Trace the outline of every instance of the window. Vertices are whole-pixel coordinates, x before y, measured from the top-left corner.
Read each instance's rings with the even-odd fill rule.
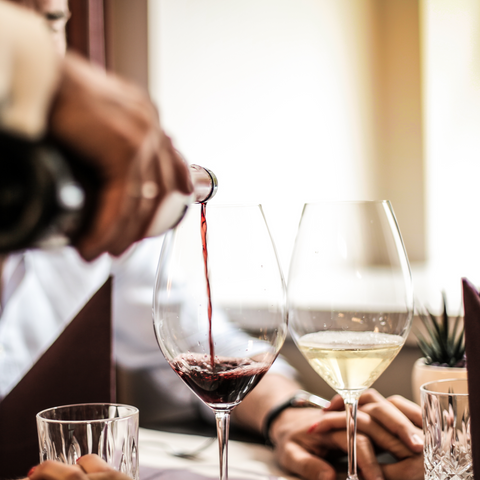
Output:
[[[474,1],[403,0],[394,2],[335,0],[241,0],[149,0],[149,82],[152,95],[160,106],[163,124],[189,162],[209,167],[219,176],[220,188],[215,201],[223,203],[254,202],[263,203],[285,273],[303,202],[330,199],[370,199],[389,198],[394,206],[413,268],[416,291],[421,300],[433,308],[445,288],[453,311],[460,303],[460,279],[464,274],[480,286],[480,236],[476,208],[478,201],[480,119],[479,5]]]

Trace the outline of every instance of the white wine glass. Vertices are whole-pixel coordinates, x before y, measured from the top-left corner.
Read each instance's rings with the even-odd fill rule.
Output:
[[[362,392],[371,386],[393,360],[403,345],[410,329],[413,313],[413,292],[409,262],[394,213],[389,201],[359,202],[327,202],[304,205],[290,265],[287,290],[290,330],[296,344],[313,368],[344,400],[347,417],[348,480],[357,480],[356,443],[356,421],[358,400]]]
[[[204,204],[191,206],[182,222],[165,236],[157,272],[153,306],[155,334],[161,350],[172,368],[186,384],[215,413],[220,455],[220,480],[228,478],[227,448],[230,413],[258,383],[275,360],[287,334],[286,288],[274,246],[261,206],[228,206]]]

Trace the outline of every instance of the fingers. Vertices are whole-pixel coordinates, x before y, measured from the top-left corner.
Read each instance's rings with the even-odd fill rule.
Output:
[[[384,401],[385,399],[379,392],[374,389],[368,389],[360,396],[359,401],[359,406],[369,403],[378,402]]]
[[[85,260],[91,260],[105,252],[120,256],[133,242],[143,238],[164,198],[174,190],[187,195],[193,191],[187,165],[175,151],[171,141],[161,129],[157,111],[148,97],[143,91],[113,76],[100,72],[75,56],[67,55],[64,62],[62,79],[52,109],[49,126],[53,138],[79,155],[79,160],[97,172],[101,183],[99,197],[87,232],[81,232],[81,237],[75,245]]]
[[[46,461],[32,469],[29,473],[29,480],[86,480],[86,474],[77,466],[71,465],[67,465],[54,461]]]
[[[374,448],[370,440],[364,435],[356,434],[357,461],[358,467],[361,471],[362,475],[365,480],[379,480],[384,478],[381,467],[377,460]]]
[[[88,476],[89,480],[130,480],[130,477],[114,469],[98,456],[93,454],[83,456],[77,460],[77,464]]]
[[[382,402],[387,400],[403,413],[406,417],[418,427],[422,428],[422,417],[421,408],[415,403],[400,395],[395,395],[391,396],[386,399],[379,392],[374,389],[369,389],[362,394],[359,400],[359,407],[368,403]]]
[[[275,444],[275,453],[281,465],[290,471],[308,480],[312,478],[320,479],[329,478],[332,466],[323,459],[330,452],[347,451],[346,419],[345,411],[336,411],[301,409],[290,409],[290,417],[277,424],[277,440]],[[383,480],[385,471],[378,462],[374,446],[382,448],[400,460],[398,469],[388,467],[386,471],[392,479],[401,478],[411,480],[417,477],[401,476],[400,471],[413,472],[418,465],[418,460],[403,461],[420,456],[415,454],[414,442],[410,438],[408,443],[397,436],[398,429],[395,425],[399,422],[406,422],[403,427],[417,434],[418,430],[399,409],[375,391],[369,391],[362,400],[364,404],[358,412],[357,419],[357,463],[361,473],[361,478],[365,480]],[[337,409],[341,403],[338,396],[331,401]],[[392,410],[400,417],[392,416]],[[385,415],[387,424],[382,423]],[[364,411],[370,409],[374,414]],[[422,449],[420,441],[418,452]]]
[[[331,399],[330,404],[329,406],[323,408],[324,411],[337,411],[344,410],[344,402],[342,397],[338,394]]]
[[[386,399],[378,392],[374,389],[368,389],[360,396],[359,401],[359,406],[368,403],[382,401]],[[344,403],[342,397],[338,394],[332,398],[329,406],[323,409],[327,411],[332,410],[344,410]]]
[[[91,454],[82,457],[77,460],[77,465],[67,465],[54,461],[45,461],[34,468],[28,473],[29,480],[129,480],[128,476],[115,470],[97,455]]]
[[[98,455],[92,454],[88,454],[81,457],[77,460],[77,465],[81,467],[83,471],[87,473],[102,472],[110,472],[114,471],[111,466],[110,466],[102,459]]]
[[[193,185],[188,168],[188,164],[185,160],[174,147],[171,140],[167,135],[163,134],[162,141],[163,148],[172,159],[173,168],[174,172],[175,182],[178,186],[178,190],[186,194],[190,194],[193,190]]]
[[[163,196],[162,178],[160,172],[157,148],[158,142],[154,136],[150,136],[146,140],[142,149],[139,153],[139,160],[133,163],[127,175],[126,182],[112,182],[104,187],[105,195],[119,195],[118,201],[113,202],[105,197],[105,201],[101,202],[94,228],[81,244],[91,248],[96,245],[98,252],[105,251],[117,256],[121,254],[133,243],[141,239],[150,225],[151,221],[157,210],[159,201]],[[153,187],[144,193],[145,185]]]
[[[421,428],[422,424],[421,410],[419,406],[401,396],[397,395],[390,397],[386,399],[374,389],[369,389],[362,394],[359,400],[360,410],[370,415],[381,425],[395,436],[401,439],[410,450],[415,453],[420,453],[423,449],[423,434],[416,427]],[[343,401],[337,396],[332,399],[330,410],[341,410]],[[381,446],[387,449],[393,453],[392,449],[394,446],[388,436],[383,436]],[[405,455],[398,451],[397,454],[401,458]]]
[[[288,442],[283,449],[275,451],[280,465],[288,471],[306,480],[335,480],[336,476],[335,469],[324,460],[311,454],[303,448],[298,443],[292,442]]]
[[[420,406],[415,403],[410,401],[403,397],[399,395],[395,395],[387,398],[387,400],[400,410],[405,416],[419,428],[422,428],[422,414]]]
[[[382,468],[385,480],[424,480],[424,464],[423,455],[416,455],[396,463],[383,465]]]
[[[423,435],[420,431],[409,419],[404,413],[394,406],[391,402],[385,400],[380,402],[369,403],[360,407],[361,411],[371,416],[375,421],[383,426],[387,430],[400,439],[412,452],[419,453],[423,450]]]
[[[362,478],[365,480],[379,480],[384,478],[382,472],[381,466],[378,462],[372,441],[365,435],[359,433],[356,437],[356,442],[357,464],[362,474]],[[326,442],[329,444],[330,450],[340,450],[346,453],[348,449],[346,431],[335,430],[328,434],[322,434],[318,441]],[[343,427],[345,427],[345,416],[343,419]]]
[[[363,434],[371,438],[372,442],[379,447],[389,452],[397,458],[404,458],[412,454],[412,450],[381,424],[376,421],[369,415],[362,411],[358,411],[357,416],[357,428],[359,435]],[[330,412],[322,417],[321,421],[317,423],[312,432],[321,436],[327,432],[333,430],[345,430],[346,424],[345,412]],[[370,456],[367,450],[365,453],[367,458]]]

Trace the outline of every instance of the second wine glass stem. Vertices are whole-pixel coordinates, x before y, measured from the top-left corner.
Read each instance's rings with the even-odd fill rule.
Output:
[[[357,471],[356,439],[357,425],[357,420],[358,396],[344,396],[344,402],[346,411],[347,431],[348,464],[348,480],[358,480]]]
[[[220,473],[219,480],[228,480],[228,439],[229,433],[230,415],[230,411],[216,410],[215,412],[218,442],[219,446],[219,453]]]

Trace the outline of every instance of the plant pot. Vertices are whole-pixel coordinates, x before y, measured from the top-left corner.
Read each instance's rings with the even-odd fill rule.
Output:
[[[420,392],[420,387],[424,384],[433,381],[448,379],[452,379],[467,378],[467,371],[466,367],[459,368],[427,365],[425,365],[425,358],[420,358],[414,364],[412,372],[412,387],[413,399],[419,406],[421,401]]]

